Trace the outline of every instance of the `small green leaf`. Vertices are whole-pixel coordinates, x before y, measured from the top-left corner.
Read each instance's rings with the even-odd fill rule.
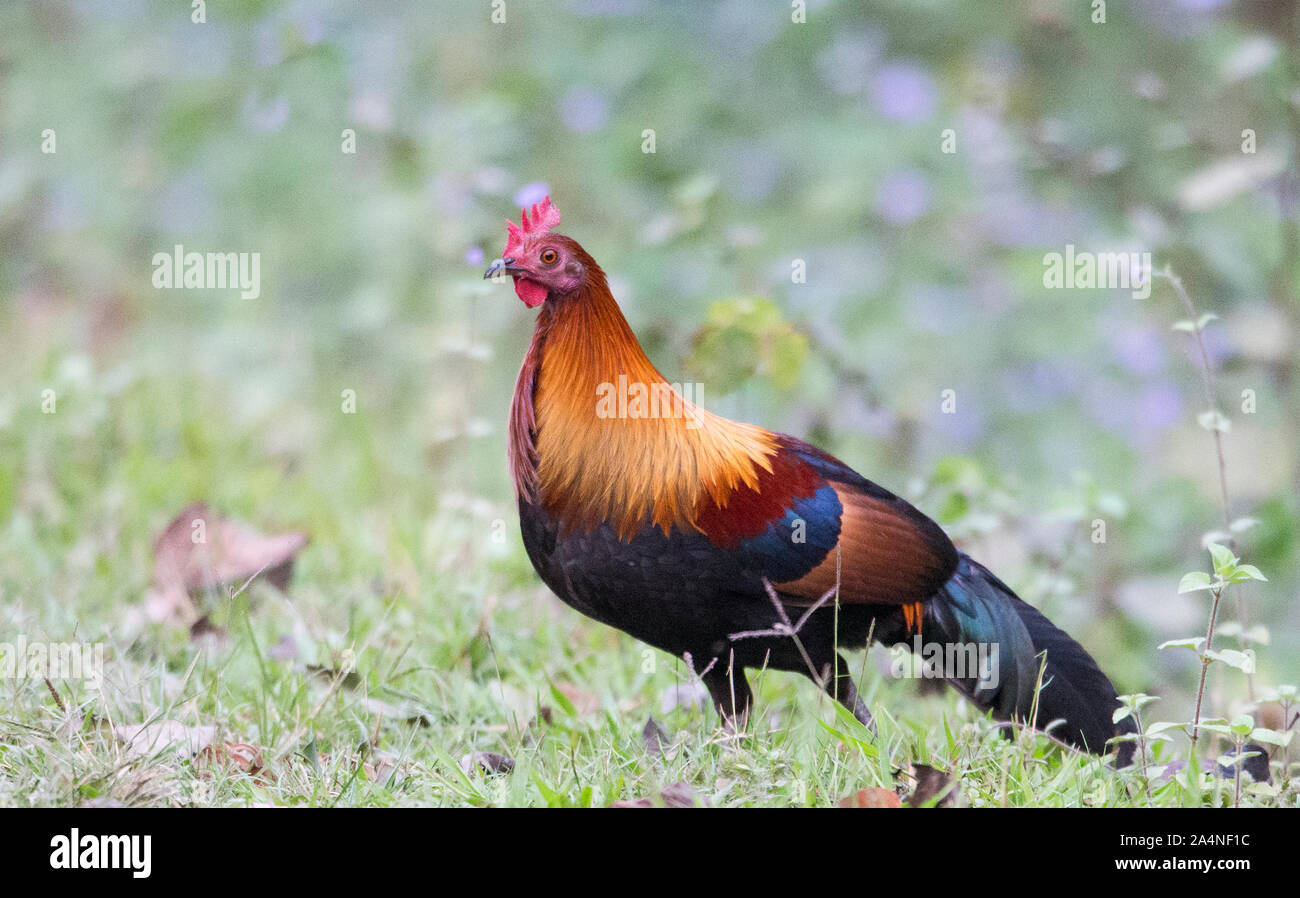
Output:
[[[1171,326],[1173,330],[1191,333],[1196,330],[1196,323],[1190,319],[1183,319],[1177,321]]]
[[[1240,651],[1228,649],[1221,650],[1209,650],[1204,653],[1204,657],[1226,664],[1247,674],[1253,674],[1255,670],[1255,659],[1253,651]]]
[[[1187,648],[1199,652],[1205,641],[1204,637],[1190,637],[1180,639],[1170,640],[1160,644],[1157,648],[1161,650],[1168,648]]]
[[[1112,716],[1112,723],[1117,724],[1131,716],[1133,713],[1133,708],[1121,706],[1115,709]]]
[[[1295,731],[1281,732],[1272,729],[1264,728],[1256,728],[1251,731],[1250,736],[1251,741],[1260,742],[1267,744],[1279,746],[1287,746],[1295,735]]]
[[[1259,519],[1248,517],[1242,517],[1231,522],[1230,529],[1233,533],[1240,533],[1259,525],[1260,523]]]
[[[1246,564],[1237,564],[1233,579],[1233,582],[1239,582],[1237,578],[1243,579],[1250,579],[1267,582],[1267,578],[1254,565]]]
[[[1196,321],[1196,330],[1204,330],[1205,326],[1210,322],[1218,319],[1219,316],[1212,313],[1205,313]]]
[[[1208,573],[1201,571],[1194,571],[1185,574],[1180,581],[1178,588],[1178,593],[1181,594],[1211,588],[1211,581]]]
[[[1152,724],[1146,728],[1146,735],[1149,737],[1154,737],[1168,730],[1185,728],[1187,724],[1165,721],[1161,721]]]
[[[1254,728],[1254,721],[1252,717],[1243,714],[1233,718],[1230,727],[1234,735],[1245,736],[1249,734]]]
[[[1228,576],[1235,567],[1237,558],[1229,548],[1217,543],[1209,543],[1208,549],[1212,556],[1216,573],[1222,576]]]
[[[1211,723],[1201,722],[1199,729],[1201,730],[1215,733],[1226,736],[1234,735],[1232,729],[1229,725],[1222,723]]]

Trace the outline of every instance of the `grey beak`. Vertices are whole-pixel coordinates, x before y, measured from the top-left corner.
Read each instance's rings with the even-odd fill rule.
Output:
[[[515,260],[512,258],[501,258],[494,261],[487,269],[484,274],[484,279],[490,279],[499,275],[513,270],[512,266]]]

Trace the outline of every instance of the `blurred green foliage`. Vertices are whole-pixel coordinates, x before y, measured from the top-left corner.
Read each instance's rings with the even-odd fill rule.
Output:
[[[791,23],[789,3],[509,2],[507,23],[493,25],[489,3],[210,2],[201,25],[184,2],[36,0],[0,6],[0,593],[69,603],[68,621],[134,599],[149,577],[150,538],[182,504],[200,497],[234,514],[311,530],[308,572],[347,584],[411,569],[430,579],[464,571],[462,544],[516,585],[532,584],[517,545],[488,545],[493,520],[513,521],[502,425],[532,315],[481,277],[518,205],[549,190],[570,233],[600,261],[651,356],[670,380],[701,379],[713,410],[814,439],[881,483],[915,497],[1099,655],[1123,687],[1164,693],[1191,685],[1193,665],[1156,655],[1154,644],[1203,620],[1201,602],[1174,594],[1180,573],[1203,562],[1200,535],[1218,523],[1216,474],[1189,339],[1169,327],[1182,313],[1166,284],[1141,301],[1120,290],[1044,290],[1042,255],[1064,249],[1148,251],[1180,273],[1200,309],[1221,316],[1207,329],[1225,412],[1232,513],[1261,519],[1237,549],[1271,579],[1247,590],[1252,623],[1268,623],[1275,643],[1259,660],[1262,679],[1296,680],[1298,556],[1297,197],[1296,4],[1183,0],[1108,5],[1108,22],[1092,24],[1087,4],[1057,1],[809,2],[806,25]],[[173,248],[261,253],[262,294],[151,288],[151,258]],[[1257,412],[1238,413],[1242,390],[1256,391]],[[1095,517],[1108,522],[1106,543],[1089,539]],[[357,414],[340,412],[346,389],[357,392]],[[57,415],[42,413],[43,389],[56,393]],[[793,261],[806,263],[806,283],[791,282]]]

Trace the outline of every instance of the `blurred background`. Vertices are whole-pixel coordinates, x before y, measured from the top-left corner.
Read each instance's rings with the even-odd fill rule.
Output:
[[[809,0],[802,24],[788,2],[655,3],[648,0],[506,0],[501,24],[490,3],[208,2],[202,23],[188,2],[37,0],[0,5],[0,586],[10,622],[60,635],[115,630],[150,582],[154,537],[184,504],[197,499],[264,527],[309,531],[296,605],[338,608],[376,581],[405,596],[404,626],[464,613],[466,590],[543,600],[521,550],[504,458],[505,411],[534,317],[506,288],[480,279],[505,242],[504,220],[549,192],[573,235],[600,261],[649,355],[670,379],[700,381],[711,410],[809,438],[916,503],[1093,651],[1121,688],[1185,699],[1200,667],[1191,653],[1156,652],[1159,641],[1204,633],[1207,593],[1175,594],[1181,573],[1209,566],[1201,538],[1225,524],[1195,340],[1171,326],[1188,315],[1163,280],[1142,300],[1125,290],[1043,288],[1046,252],[1146,251],[1181,276],[1198,311],[1219,315],[1204,333],[1223,413],[1231,517],[1259,520],[1237,535],[1237,551],[1270,578],[1242,589],[1249,626],[1267,626],[1258,680],[1294,683],[1299,640],[1297,306],[1299,110],[1296,3],[1175,0],[1108,4],[1103,24],[1085,2],[936,0],[866,4]],[[191,252],[260,252],[261,296],[216,289],[154,289],[152,257],[181,243]],[[1218,699],[1238,698],[1238,680],[1222,674]]]

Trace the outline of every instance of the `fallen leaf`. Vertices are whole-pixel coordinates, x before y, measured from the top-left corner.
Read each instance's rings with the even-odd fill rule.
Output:
[[[658,800],[648,797],[618,800],[611,803],[610,808],[695,808],[697,803],[695,792],[689,784],[679,781],[663,788],[660,792]]]
[[[851,795],[841,799],[838,804],[842,808],[898,808],[902,806],[898,795],[893,790],[877,787],[861,789]]]
[[[309,676],[320,680],[328,685],[332,685],[336,679],[341,677],[340,686],[345,689],[354,690],[362,684],[362,676],[356,670],[348,670],[344,671],[337,668],[313,664],[308,664],[304,666]]]
[[[398,770],[398,766],[394,758],[382,753],[378,753],[373,761],[365,761],[362,766],[363,773],[368,780],[383,785],[398,785],[404,778]]]
[[[617,800],[611,803],[610,808],[653,808],[658,807],[652,799],[645,797],[641,797],[633,799]]]
[[[515,768],[515,761],[510,757],[494,752],[475,752],[464,755],[460,760],[459,767],[468,775],[476,765],[485,773],[490,775],[509,774]]]
[[[238,587],[259,573],[265,574],[267,580],[282,590],[287,587],[295,558],[308,542],[307,534],[295,532],[267,536],[245,524],[220,517],[201,502],[192,504],[179,513],[154,541],[155,560],[153,582],[146,597],[145,610],[151,620],[192,625],[201,617],[191,597],[193,593],[225,586]]]
[[[687,783],[680,781],[667,786],[661,791],[661,797],[666,808],[692,808],[696,806],[696,797],[694,791]]]
[[[201,777],[207,778],[211,777],[210,768],[217,765],[234,768],[252,777],[262,786],[275,782],[275,776],[266,766],[261,748],[248,743],[235,742],[206,746],[196,754],[196,766]]]
[[[707,688],[697,681],[688,682],[675,684],[664,689],[660,695],[660,708],[662,714],[667,714],[678,707],[707,709],[711,702]]]
[[[913,807],[922,807],[934,800],[934,807],[957,807],[964,806],[965,802],[958,785],[953,777],[942,771],[924,764],[911,764],[908,777],[915,783],[912,791],[902,800],[903,804]]]
[[[642,731],[642,740],[647,750],[652,754],[663,755],[663,746],[670,739],[668,730],[651,716],[647,721]]]
[[[400,706],[369,696],[362,699],[361,704],[367,713],[380,716],[386,720],[400,721],[425,727],[432,726],[432,719],[430,714],[414,706]]]
[[[601,702],[598,697],[570,683],[562,682],[555,684],[558,691],[570,701],[577,712],[578,716],[584,716],[600,710]]]
[[[183,750],[190,755],[196,754],[211,744],[216,734],[216,727],[207,725],[187,726],[171,719],[144,724],[115,726],[114,732],[119,741],[124,743],[129,754],[140,757],[170,750],[175,751]]]
[[[190,641],[196,641],[207,638],[217,641],[223,641],[228,635],[225,629],[212,623],[208,615],[203,615],[190,626]]]

